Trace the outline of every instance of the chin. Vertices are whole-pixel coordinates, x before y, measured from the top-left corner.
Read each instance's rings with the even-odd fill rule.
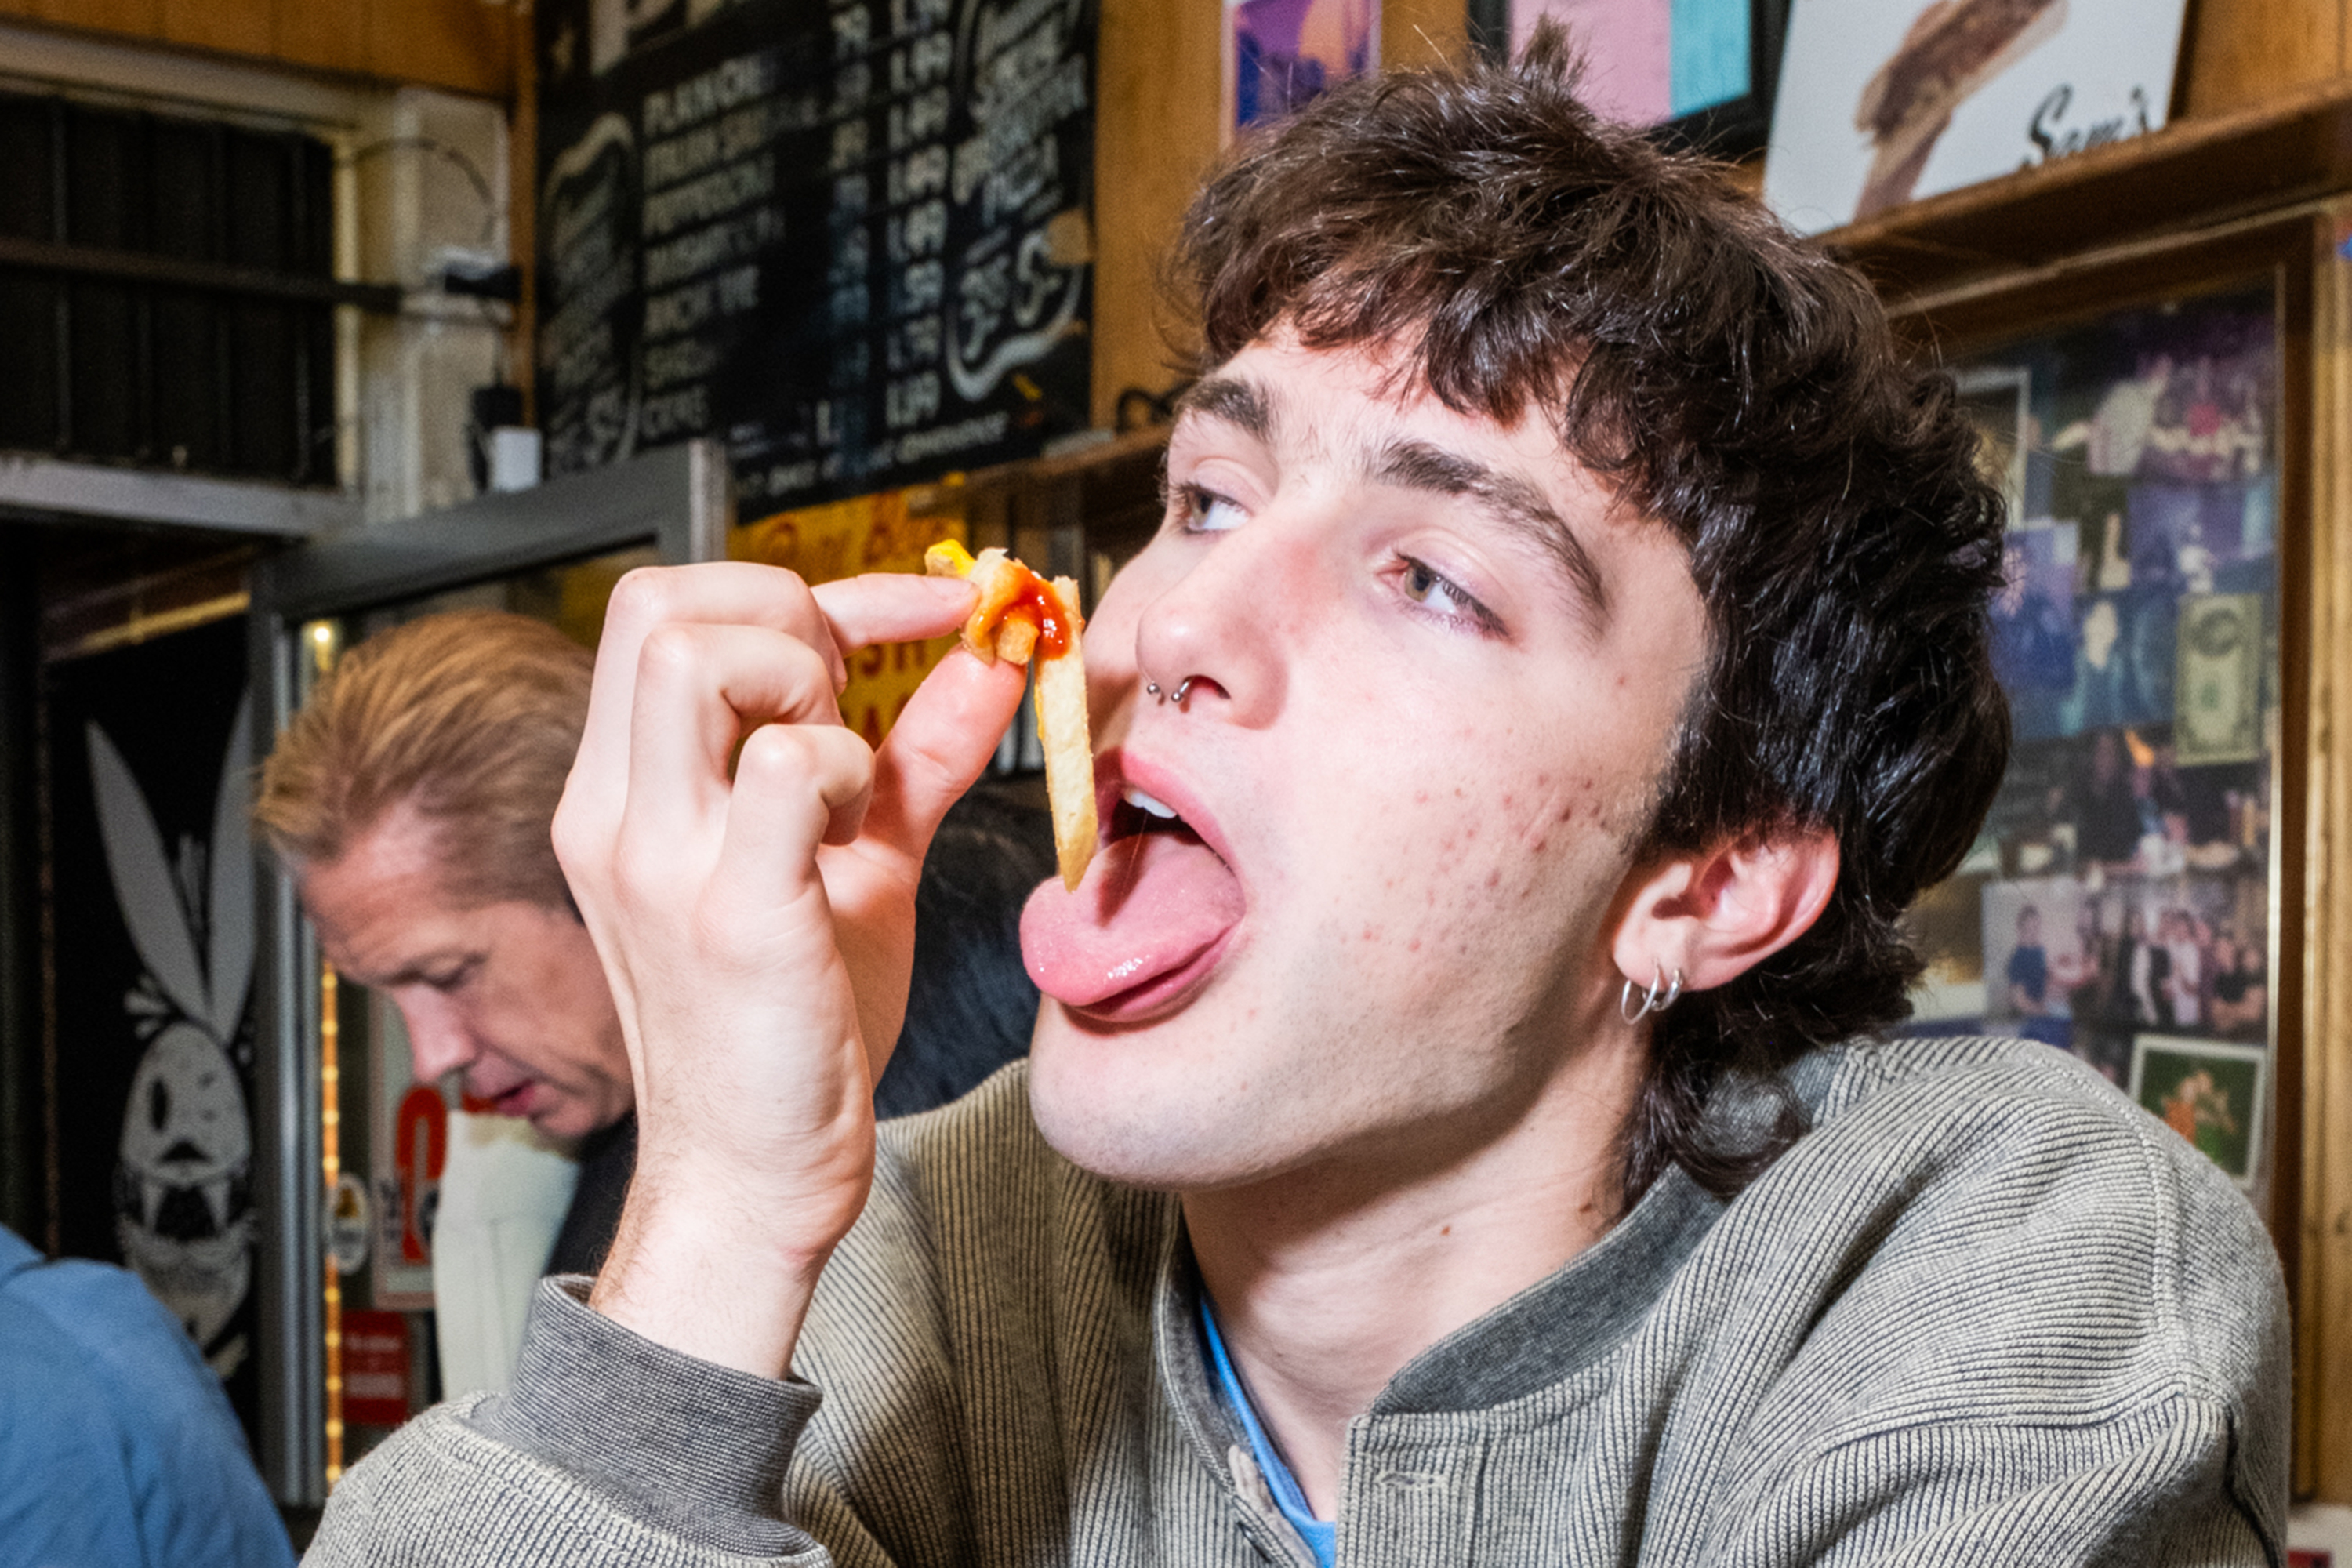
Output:
[[[1100,1037],[1064,1024],[1057,1029],[1041,1028],[1032,1053],[1029,1089],[1033,1116],[1048,1146],[1088,1174],[1125,1185],[1162,1192],[1201,1191],[1234,1185],[1276,1173],[1292,1161],[1290,1145],[1303,1131],[1297,1118],[1253,1093],[1247,1084],[1231,1085],[1214,1063],[1192,1060],[1157,1042],[1146,1043],[1129,1034]]]
[[[562,1103],[547,1110],[531,1113],[527,1119],[537,1132],[548,1138],[571,1141],[583,1138],[597,1130],[592,1120],[579,1106]]]

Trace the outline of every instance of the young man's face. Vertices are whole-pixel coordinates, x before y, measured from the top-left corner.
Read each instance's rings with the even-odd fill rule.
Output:
[[[1041,889],[1024,915],[1024,950],[1048,998],[1034,1046],[1032,1094],[1040,1125],[1057,1149],[1094,1172],[1154,1187],[1201,1190],[1295,1171],[1327,1157],[1439,1161],[1508,1127],[1578,1052],[1613,1030],[1621,977],[1609,948],[1625,910],[1633,852],[1706,646],[1706,619],[1681,547],[1663,526],[1618,506],[1535,417],[1508,429],[1452,410],[1373,354],[1306,351],[1286,337],[1251,345],[1195,391],[1171,442],[1169,519],[1105,596],[1087,636],[1108,845],[1076,895]],[[1135,835],[1137,791],[1181,815],[1182,829]]]

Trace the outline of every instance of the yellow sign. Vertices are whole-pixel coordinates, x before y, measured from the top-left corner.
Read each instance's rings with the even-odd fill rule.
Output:
[[[868,572],[899,571],[920,574],[925,547],[940,538],[967,539],[965,521],[953,507],[954,489],[931,488],[917,492],[889,491],[785,512],[733,529],[729,544],[730,558],[786,567],[813,584]],[[929,668],[957,642],[953,634],[928,641],[872,647],[849,657],[849,682],[839,701],[845,723],[877,747]],[[947,508],[931,504],[947,498]]]

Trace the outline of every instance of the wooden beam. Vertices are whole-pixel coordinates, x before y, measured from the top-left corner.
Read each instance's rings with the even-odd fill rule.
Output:
[[[2318,259],[2311,335],[2313,513],[2310,531],[2308,689],[2304,713],[2282,712],[2282,723],[2302,725],[2307,743],[2306,798],[2313,828],[2306,847],[2281,846],[2285,853],[2305,854],[2306,918],[2303,962],[2306,990],[2301,1126],[2281,1125],[2281,1139],[2301,1138],[2304,1184],[2294,1317],[2295,1494],[2335,1503],[2352,1503],[2352,1160],[2347,1160],[2343,1131],[2352,1123],[2352,768],[2336,738],[2352,735],[2352,552],[2342,543],[2352,526],[2352,447],[2345,422],[2352,416],[2352,268],[2337,257]],[[2352,216],[2348,205],[2335,214],[2338,225]]]

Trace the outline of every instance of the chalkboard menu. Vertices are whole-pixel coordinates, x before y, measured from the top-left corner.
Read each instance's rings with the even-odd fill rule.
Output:
[[[1035,453],[1049,438],[1088,423],[1095,0],[544,0],[535,9],[540,79],[538,394],[551,474],[574,472],[700,435],[727,442],[742,502],[783,505],[877,489]]]

